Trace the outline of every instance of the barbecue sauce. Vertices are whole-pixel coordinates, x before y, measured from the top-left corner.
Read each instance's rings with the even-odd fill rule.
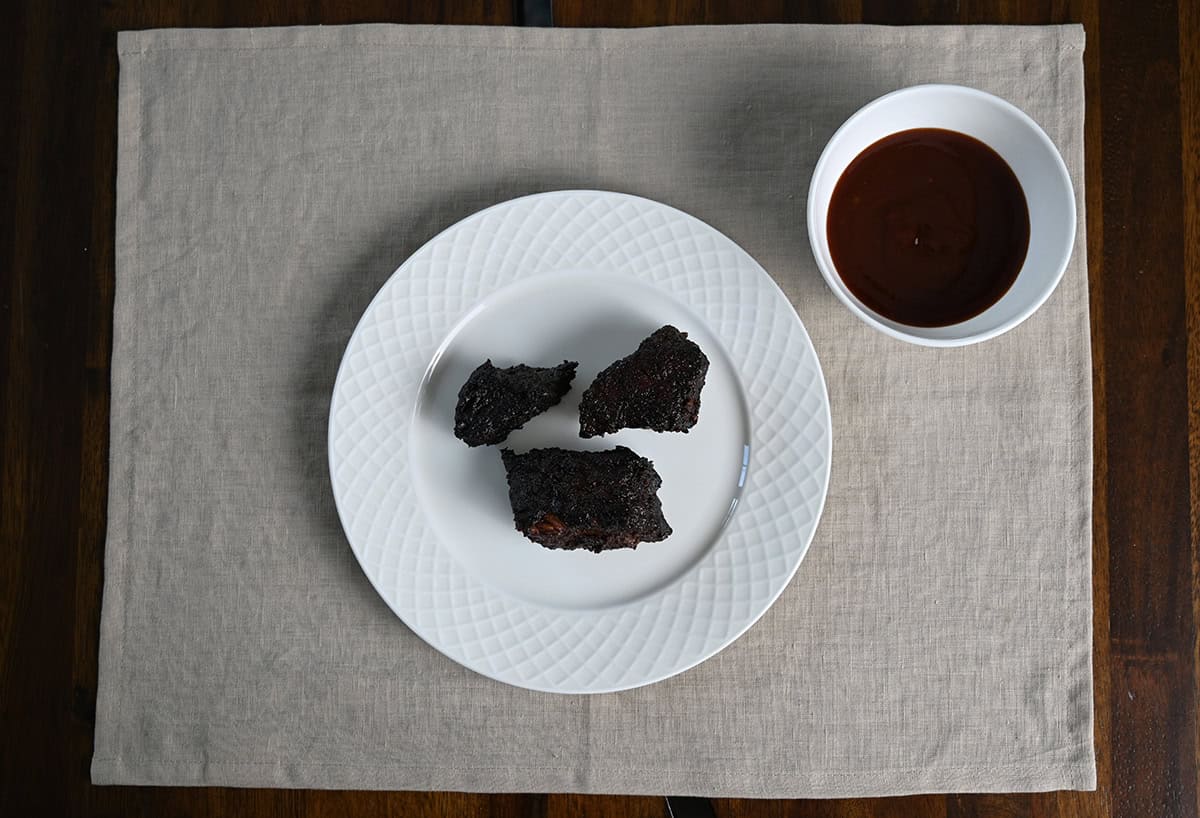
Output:
[[[998,301],[1010,288],[1022,267],[1028,248],[1030,225],[1025,195],[1011,168],[994,150],[972,137],[945,129],[921,128],[895,133],[870,145],[851,162],[836,184],[828,210],[827,231],[830,253],[840,278],[859,300],[873,311],[902,324],[919,327],[949,326],[972,318]]]

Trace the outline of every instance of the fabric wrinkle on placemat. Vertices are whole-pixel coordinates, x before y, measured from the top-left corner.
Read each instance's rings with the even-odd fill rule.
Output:
[[[1083,198],[1082,27],[739,26],[615,31],[366,25],[337,27],[122,32],[121,37],[109,506],[93,779],[96,783],[816,797],[1095,788],[1091,651],[1091,373]],[[805,561],[775,606],[735,644],[700,666],[648,688],[583,698],[509,688],[458,666],[415,637],[373,591],[345,541],[329,489],[325,446],[329,400],[340,357],[362,311],[393,270],[430,237],[476,210],[519,195],[561,188],[611,189],[653,198],[701,218],[743,246],[781,285],[811,334],[829,386],[834,432],[832,479],[823,518]],[[829,135],[862,104],[898,87],[937,81],[967,84],[1008,98],[1039,122],[1062,152],[1075,183],[1079,217],[1075,254],[1056,294],[1029,320],[1003,337],[966,349],[932,350],[895,342],[856,320],[822,284],[804,228],[808,177]]]

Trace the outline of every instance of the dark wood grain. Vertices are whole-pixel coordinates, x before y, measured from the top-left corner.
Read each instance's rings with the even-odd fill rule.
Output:
[[[1191,815],[1196,804],[1196,701],[1190,495],[1182,489],[1189,481],[1186,300],[1185,295],[1179,68],[1178,9],[1174,4],[1114,5],[1103,9],[1100,23],[1102,105],[1104,274],[1099,281],[1106,310],[1103,331],[1108,468],[1107,501],[1112,707],[1113,729],[1114,813],[1119,814]]]
[[[511,24],[511,1],[313,0],[213,0],[86,3],[30,0],[0,10],[0,435],[0,815],[336,816],[664,816],[663,798],[96,787],[89,785],[107,484],[107,436],[113,268],[116,96],[115,31],[126,28],[379,22]],[[1096,792],[797,801],[715,800],[714,813],[729,818],[777,816],[1040,816],[1184,816],[1200,814],[1197,698],[1200,664],[1200,315],[1200,11],[1194,1],[1126,3],[1091,0],[653,0],[627,3],[559,0],[554,9],[557,25],[594,26],[761,22],[1018,23],[1083,22],[1087,31],[1086,189],[1095,389],[1095,689],[1099,788]]]
[[[1194,709],[1196,696],[1200,694],[1200,3],[1184,2],[1179,5],[1180,114],[1184,236],[1184,260],[1186,304],[1188,395],[1188,447],[1189,453],[1192,639],[1190,665],[1191,685]],[[1193,763],[1200,755],[1200,719],[1192,718],[1191,746]],[[1182,806],[1200,816],[1200,793],[1195,791],[1196,773],[1192,768],[1193,801]]]

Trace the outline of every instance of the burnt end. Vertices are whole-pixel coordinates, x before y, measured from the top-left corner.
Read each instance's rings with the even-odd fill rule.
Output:
[[[700,407],[700,396],[710,362],[701,349],[682,332],[668,324],[643,340],[635,352],[615,362],[599,373],[582,397],[580,408],[580,437],[587,438],[615,432],[623,428],[640,428],[663,432],[686,432],[696,424]]]
[[[578,364],[572,361],[564,361],[560,366],[543,368],[520,365],[507,368],[496,368],[489,359],[474,370],[460,389],[456,406],[454,435],[470,446],[497,444],[504,441],[510,433],[559,402],[569,390]]]
[[[507,475],[510,502],[516,527],[529,539],[551,549],[586,549],[597,553],[618,548],[636,548],[640,542],[654,542],[666,539],[673,532],[663,516],[657,491],[663,482],[651,462],[622,445],[611,450],[598,452],[573,451],[557,448],[534,449],[522,455],[505,448],[501,452]]]

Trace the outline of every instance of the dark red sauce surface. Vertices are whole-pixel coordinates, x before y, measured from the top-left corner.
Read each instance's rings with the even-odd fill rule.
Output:
[[[913,129],[893,134],[869,146],[850,163],[836,184],[828,211],[827,232],[832,260],[843,283],[870,309],[901,324],[922,327],[948,326],[974,317],[999,300],[1014,282],[1027,254],[1030,226],[1024,192],[1009,165],[989,146],[961,133],[940,129]]]

